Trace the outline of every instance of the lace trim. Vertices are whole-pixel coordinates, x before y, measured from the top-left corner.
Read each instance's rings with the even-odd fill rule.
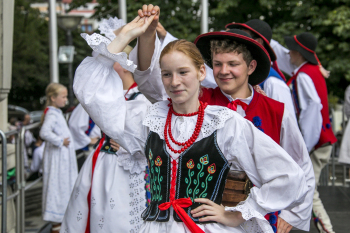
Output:
[[[101,34],[103,34],[109,39],[112,41],[113,40],[117,37],[116,36],[114,33],[114,31],[124,26],[125,24],[126,23],[122,20],[124,19],[119,19],[116,17],[111,17],[108,19],[103,19],[99,25],[98,30],[99,30]]]
[[[247,201],[242,201],[244,202],[240,202],[237,206],[233,207],[225,207],[226,212],[227,211],[231,211],[233,212],[238,211],[242,213],[242,217],[246,220],[245,222],[241,224],[242,228],[247,232],[256,233],[274,233],[274,232],[271,226],[264,216],[254,209]]]
[[[89,46],[96,52],[114,61],[119,63],[123,68],[133,73],[137,66],[130,60],[127,59],[127,55],[125,52],[121,52],[117,54],[110,53],[107,48],[107,45],[112,42],[111,41],[105,37],[101,35],[94,33],[91,35],[85,34],[87,33],[82,33],[81,35],[83,39],[85,39]]]
[[[207,106],[205,113],[204,119],[200,134],[197,140],[200,140],[209,136],[215,131],[219,129],[224,127],[226,121],[234,116],[234,112],[231,110],[223,107],[217,106]],[[168,111],[168,106],[169,101],[164,101],[158,102],[152,105],[148,109],[148,113],[143,122],[143,125],[147,126],[152,131],[158,134],[162,140],[164,137],[164,129],[167,115]],[[182,127],[179,124],[179,130],[184,131],[189,131],[193,130],[195,126],[195,122],[189,127]],[[181,142],[188,140],[188,137],[180,137],[178,140]],[[185,122],[186,121],[192,120],[184,118]],[[184,133],[180,135],[187,135]],[[193,126],[193,129],[190,128]]]
[[[131,174],[137,173],[138,174],[145,171],[147,165],[147,161],[145,156],[140,154],[138,155],[130,156],[130,155],[125,149],[121,148],[120,148],[117,153],[117,157],[118,165],[124,168],[124,170],[130,171]]]

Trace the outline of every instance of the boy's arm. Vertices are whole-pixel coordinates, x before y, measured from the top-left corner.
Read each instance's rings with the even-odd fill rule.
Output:
[[[319,97],[313,82],[309,76],[305,73],[301,72],[298,75],[297,80],[298,96],[300,108],[299,122],[299,126],[309,153],[317,143],[319,139],[322,127],[322,123],[323,121],[321,113],[322,106],[321,101]]]

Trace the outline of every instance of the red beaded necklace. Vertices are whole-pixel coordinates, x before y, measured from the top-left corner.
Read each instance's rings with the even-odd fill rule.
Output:
[[[204,111],[207,105],[207,103],[202,103],[200,100],[200,105],[198,111],[196,112],[185,114],[180,114],[175,112],[172,105],[171,100],[172,99],[169,99],[170,103],[169,105],[169,109],[164,130],[164,137],[167,145],[172,152],[177,153],[181,153],[183,152],[194,143],[198,136],[203,123],[204,115]],[[171,122],[172,114],[176,115],[177,116],[186,116],[186,117],[198,115],[197,121],[196,124],[195,129],[192,135],[186,142],[182,143],[176,141],[173,137],[171,130]],[[175,150],[170,144],[168,138],[168,133],[172,142],[179,146],[183,146],[184,147],[179,150]]]

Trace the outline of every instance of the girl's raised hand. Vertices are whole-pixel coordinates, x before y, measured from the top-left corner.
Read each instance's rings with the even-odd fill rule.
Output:
[[[130,42],[144,33],[145,33],[148,28],[153,21],[155,15],[151,15],[150,17],[146,17],[140,18],[142,17],[138,16],[132,21],[127,24],[122,28],[120,32],[116,37],[107,47],[110,53],[116,53],[114,54],[121,52]]]
[[[224,206],[220,205],[219,205],[208,199],[204,198],[198,198],[194,201],[204,204],[191,211],[192,216],[194,217],[203,217],[199,219],[200,222],[210,221],[214,221],[231,227],[236,227],[243,223],[245,221],[242,216],[241,212],[237,212],[225,211],[225,210]]]
[[[138,10],[138,14],[141,18],[145,17],[149,17],[153,15],[155,15],[152,22],[145,33],[146,34],[150,33],[150,34],[154,33],[158,25],[160,12],[160,8],[157,5],[155,6],[151,4],[147,5],[143,5],[142,9],[140,9]]]

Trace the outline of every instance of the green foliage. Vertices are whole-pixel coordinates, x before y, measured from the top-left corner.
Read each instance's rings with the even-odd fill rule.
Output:
[[[232,22],[245,22],[250,19],[259,18],[266,21],[273,29],[273,38],[284,45],[284,36],[298,34],[305,31],[311,31],[318,39],[317,55],[325,68],[331,71],[331,77],[327,79],[328,91],[343,99],[344,90],[350,81],[350,44],[350,0],[310,0],[306,1],[296,0],[232,0],[228,1],[222,0],[209,0],[209,27],[211,31],[223,30],[226,24]],[[19,97],[22,92],[30,93],[34,100],[43,95],[45,87],[49,81],[48,34],[48,25],[46,20],[40,17],[39,12],[30,9],[26,0],[17,0],[15,14],[13,83],[11,93]],[[161,7],[160,21],[169,32],[178,38],[182,38],[192,41],[200,34],[200,0],[155,0],[151,1],[141,0],[127,0],[127,17],[130,22],[137,14],[137,10],[141,8],[143,4],[153,4]],[[118,16],[118,0],[99,0],[100,5],[96,7],[96,12],[94,16],[98,19]],[[73,32],[74,42],[77,53],[75,57],[74,69],[91,51],[83,40],[79,38],[78,32]],[[60,65],[60,79],[64,84],[68,84],[66,66]],[[71,5],[72,9],[92,1],[90,0],[74,0]],[[64,32],[59,29],[59,44],[64,45]],[[10,102],[15,100],[10,95]],[[22,99],[16,102],[23,102],[23,97]]]

